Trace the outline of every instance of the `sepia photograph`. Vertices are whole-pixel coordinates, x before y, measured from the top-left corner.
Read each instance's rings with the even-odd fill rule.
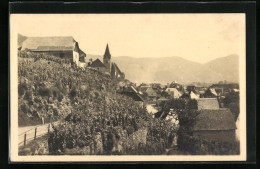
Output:
[[[174,13],[156,14],[149,13],[145,14],[10,14],[10,159],[15,162],[82,161],[214,161],[246,161],[246,25],[245,13],[186,13],[180,14]]]

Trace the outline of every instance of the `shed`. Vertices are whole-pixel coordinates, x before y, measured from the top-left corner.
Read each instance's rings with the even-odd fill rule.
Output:
[[[225,108],[221,109],[215,110],[200,110],[198,115],[195,120],[194,130],[193,134],[202,138],[209,140],[213,140],[221,142],[234,142],[235,140],[235,135],[236,125],[234,119],[230,110]]]

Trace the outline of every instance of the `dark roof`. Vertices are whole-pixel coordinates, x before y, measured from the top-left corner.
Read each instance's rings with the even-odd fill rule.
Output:
[[[132,86],[127,86],[126,88],[125,86],[123,92],[131,92],[138,93],[138,91]]]
[[[108,44],[107,44],[104,56],[104,58],[106,58],[110,59],[111,57],[111,55],[109,49]]]
[[[121,70],[120,70],[116,64],[116,63],[113,62],[112,65],[112,67],[114,67],[116,71],[120,73],[121,74],[122,74]]]
[[[239,88],[239,84],[235,83],[232,83],[228,84],[214,84],[211,86],[209,87],[216,88],[230,88],[230,89],[234,88],[238,89]]]
[[[79,50],[79,59],[81,62],[85,61],[86,53],[80,49]]]
[[[217,98],[200,98],[197,100],[198,106],[198,110],[202,110],[207,109],[213,110],[211,109],[215,110],[219,109],[219,104]]]
[[[146,90],[150,87],[145,86],[141,86],[140,89],[141,92],[146,92]]]
[[[69,51],[74,50],[76,41],[74,40],[72,36],[68,36],[66,37],[29,37],[23,42],[22,46],[22,50],[26,49],[26,48],[32,51]]]
[[[105,67],[105,65],[98,59],[95,60],[95,62],[94,60],[90,66],[91,67]]]
[[[143,103],[144,100],[140,94],[133,92],[123,92],[121,93],[130,97],[135,101],[142,101]]]
[[[229,109],[219,109],[217,110],[201,110],[200,109],[199,114],[196,118],[196,121],[194,127],[194,131],[198,131],[217,130],[231,130],[236,129],[235,121],[231,112]]]

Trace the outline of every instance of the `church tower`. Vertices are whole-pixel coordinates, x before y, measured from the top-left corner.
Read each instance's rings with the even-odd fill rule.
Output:
[[[103,63],[109,71],[110,74],[111,66],[111,55],[109,49],[108,44],[107,44],[104,56],[103,57]]]

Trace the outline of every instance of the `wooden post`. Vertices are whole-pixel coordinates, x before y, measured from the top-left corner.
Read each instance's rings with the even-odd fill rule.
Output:
[[[36,139],[37,133],[37,128],[36,126],[35,131],[34,139]]]
[[[24,135],[24,147],[26,144],[26,132]]]

